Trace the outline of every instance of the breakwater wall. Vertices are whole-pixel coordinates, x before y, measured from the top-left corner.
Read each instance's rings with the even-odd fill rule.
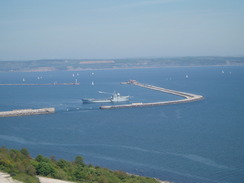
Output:
[[[19,84],[0,84],[0,86],[26,86],[41,85],[80,85],[80,83],[21,83]]]
[[[0,112],[0,117],[4,117],[19,116],[33,115],[46,114],[54,113],[55,112],[55,108],[42,108],[40,109],[22,109],[18,110],[6,111]]]
[[[172,94],[179,96],[184,97],[184,99],[169,101],[156,102],[148,103],[136,103],[120,105],[102,106],[101,105],[100,109],[110,109],[123,108],[138,107],[155,106],[166,105],[175,104],[192,102],[204,99],[204,97],[203,96],[189,93],[163,88],[151,85],[143,84],[138,82],[134,80],[130,80],[132,81],[124,82],[121,84],[130,84],[149,89]]]

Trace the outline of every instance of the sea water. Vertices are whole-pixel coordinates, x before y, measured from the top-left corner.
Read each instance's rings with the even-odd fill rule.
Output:
[[[0,111],[17,109],[55,107],[56,114],[0,118],[0,145],[9,148],[27,148],[33,157],[39,154],[50,156],[55,155],[57,159],[62,158],[69,160],[73,160],[75,156],[80,155],[84,157],[86,163],[146,176],[154,177],[178,183],[237,183],[244,182],[244,84],[244,67],[178,67],[173,68],[112,70],[65,72],[46,72],[26,73],[18,72],[0,73],[0,83],[65,83],[78,81],[81,85],[54,85],[20,86],[0,86]],[[111,93],[115,91],[132,97],[128,103],[165,101],[181,99],[181,97],[131,85],[121,85],[120,82],[126,81],[134,78],[140,82],[174,90],[203,95],[205,99],[196,102],[164,106],[105,110],[98,109],[101,104],[82,104],[81,98],[107,98],[111,95],[99,94],[99,91]]]

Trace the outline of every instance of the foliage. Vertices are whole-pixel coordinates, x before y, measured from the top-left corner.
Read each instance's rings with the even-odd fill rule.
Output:
[[[3,147],[0,150],[0,170],[8,173],[14,178],[23,182],[28,183],[38,183],[38,178],[37,180],[36,175],[41,176],[45,176],[53,178],[71,181],[75,182],[90,183],[154,183],[158,182],[155,179],[138,176],[130,175],[124,172],[120,171],[112,171],[105,168],[97,167],[90,165],[86,165],[83,160],[82,156],[77,156],[73,162],[70,162],[63,159],[56,160],[53,155],[50,159],[41,155],[39,155],[34,159],[31,158],[27,149],[21,149],[20,151],[11,149],[11,151]]]
[[[52,164],[45,162],[40,162],[36,168],[36,171],[38,175],[47,176],[51,176],[51,178],[54,174],[55,176],[55,170],[53,166],[52,165]]]
[[[36,173],[36,170],[34,166],[32,165],[30,155],[29,157],[29,152],[25,149],[21,149],[20,151],[16,150],[9,150],[3,147],[1,148],[0,149],[0,171],[3,171],[8,173],[15,179],[28,183],[37,183],[40,181],[35,177]]]

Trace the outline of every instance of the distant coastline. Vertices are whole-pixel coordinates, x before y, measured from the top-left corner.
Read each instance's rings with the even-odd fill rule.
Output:
[[[186,57],[164,58],[151,58],[119,59],[96,59],[92,60],[82,59],[52,59],[40,60],[18,61],[0,61],[0,72],[37,72],[60,71],[75,71],[98,70],[103,70],[126,69],[139,69],[152,68],[175,67],[192,67],[215,66],[244,66],[244,57],[216,57],[208,56],[210,57],[203,56],[205,57]]]

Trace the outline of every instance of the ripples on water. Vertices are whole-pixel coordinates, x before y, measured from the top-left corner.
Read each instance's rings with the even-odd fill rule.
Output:
[[[244,103],[243,93],[244,67],[204,67],[202,68],[178,68],[106,71],[95,71],[93,75],[90,71],[78,72],[55,72],[33,73],[0,73],[0,83],[21,83],[23,78],[29,83],[38,82],[42,83],[59,82],[74,82],[76,78],[82,85],[76,86],[0,86],[0,109],[5,110],[24,108],[56,107],[56,114],[33,116],[12,117],[0,119],[0,143],[10,148],[28,148],[33,156],[41,153],[47,156],[54,155],[58,158],[65,158],[71,160],[77,155],[83,155],[86,162],[114,169],[119,169],[133,173],[173,181],[177,183],[201,183],[244,182],[244,149],[243,145],[244,133],[243,117]],[[205,100],[193,103],[154,107],[113,110],[99,110],[99,104],[81,104],[81,98],[99,98],[110,97],[98,94],[98,90],[109,92],[118,91],[123,95],[129,95],[133,96],[130,102],[149,102],[178,99],[179,97],[129,85],[120,85],[120,82],[133,79],[144,83],[176,90],[203,95]],[[224,75],[221,70],[225,70]]]

